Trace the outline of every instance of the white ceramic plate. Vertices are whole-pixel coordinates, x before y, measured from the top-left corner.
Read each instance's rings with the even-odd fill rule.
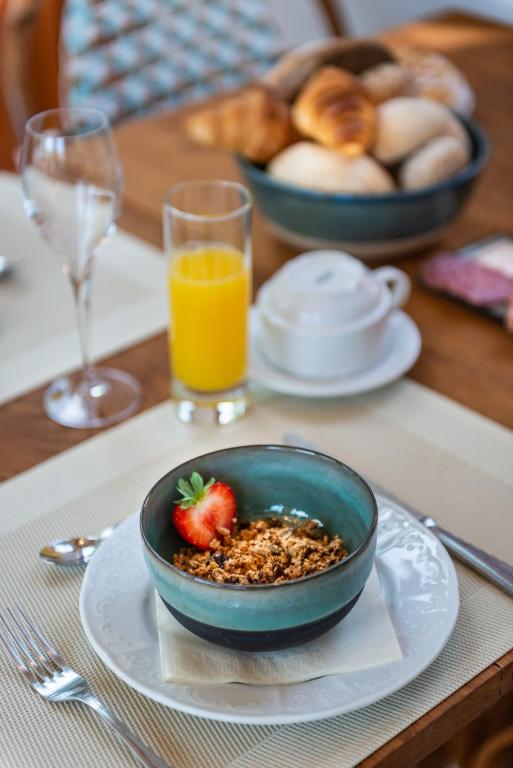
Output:
[[[118,677],[146,696],[170,707],[202,717],[231,722],[262,724],[280,724],[322,719],[361,708],[379,700],[405,685],[421,673],[438,655],[447,641],[457,619],[459,600],[456,572],[448,554],[437,539],[398,505],[379,496],[380,514],[376,563],[386,601],[403,653],[402,661],[362,671],[321,678],[290,686],[258,686],[235,684],[213,685],[182,685],[163,682],[161,678],[159,650],[153,608],[153,592],[143,558],[137,514],[124,521],[102,545],[87,568],[80,597],[81,620],[88,639],[99,656]]]
[[[420,353],[421,339],[419,331],[413,320],[401,310],[395,310],[390,316],[386,333],[385,351],[381,359],[369,369],[347,377],[331,379],[326,381],[316,381],[297,378],[273,366],[266,358],[259,341],[259,323],[258,310],[254,309],[251,314],[251,357],[249,375],[250,379],[263,386],[280,393],[305,397],[322,398],[346,396],[360,394],[383,386],[399,378],[414,365]]]

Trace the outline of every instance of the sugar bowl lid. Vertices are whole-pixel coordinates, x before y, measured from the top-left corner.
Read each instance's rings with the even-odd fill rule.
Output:
[[[370,312],[379,300],[379,286],[369,278],[369,271],[361,262],[344,252],[328,250],[319,250],[304,253],[286,263],[262,289],[258,300],[264,304],[264,308],[288,323],[307,328],[323,328],[344,326],[361,318]]]

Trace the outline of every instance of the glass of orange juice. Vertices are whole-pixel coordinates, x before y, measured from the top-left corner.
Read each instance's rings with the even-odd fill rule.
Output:
[[[251,292],[251,196],[247,189],[236,182],[213,180],[183,182],[171,188],[166,195],[164,205],[164,239],[168,262],[168,284],[170,311],[169,343],[172,372],[172,394],[178,405],[178,416],[182,421],[207,420],[226,425],[244,414],[248,406],[246,379],[248,355],[248,315]]]

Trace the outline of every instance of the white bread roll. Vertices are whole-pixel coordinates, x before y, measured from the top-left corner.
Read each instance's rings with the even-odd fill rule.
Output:
[[[421,97],[441,102],[463,115],[470,116],[474,110],[476,101],[475,96],[469,84],[461,71],[446,57],[442,53],[413,48],[403,47],[398,48],[394,47],[394,53],[398,58],[399,62],[409,70],[410,78],[407,89],[402,95]]]
[[[267,168],[271,176],[282,181],[304,188],[326,192],[343,192],[359,194],[388,192],[394,189],[394,181],[387,171],[369,156],[365,155],[353,159],[345,157],[341,153],[313,143],[304,141],[295,144],[285,149],[273,158]]]
[[[409,82],[410,74],[407,68],[397,63],[386,62],[377,65],[365,71],[359,76],[371,99],[376,104],[380,104],[392,98],[400,96],[404,94]]]
[[[469,141],[466,132],[458,120],[446,106],[434,101],[422,98],[398,97],[385,102],[378,106],[378,123],[376,140],[373,150],[374,155],[381,163],[392,164],[401,160],[415,150],[438,136],[452,136],[457,139],[468,148]]]
[[[401,186],[405,189],[417,189],[438,183],[452,176],[468,164],[470,157],[470,153],[467,146],[452,136],[444,136],[433,139],[415,152],[405,161],[400,170],[399,175]]]

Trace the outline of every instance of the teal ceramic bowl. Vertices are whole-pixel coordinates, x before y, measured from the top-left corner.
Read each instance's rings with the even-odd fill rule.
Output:
[[[203,455],[176,467],[159,480],[146,496],[141,513],[141,529],[145,560],[155,588],[169,610],[181,624],[199,636],[220,645],[242,650],[275,650],[300,644],[321,635],[340,621],[356,603],[371,571],[375,553],[377,529],[377,506],[375,498],[367,483],[352,469],[332,458],[312,451],[282,446],[258,445],[232,448]],[[233,489],[238,501],[238,519],[243,521],[296,510],[320,520],[330,535],[337,533],[343,538],[349,557],[321,572],[285,583],[265,585],[244,585],[220,584],[189,575],[171,565],[173,555],[184,543],[174,528],[171,518],[179,478],[187,478],[196,470],[206,479],[212,477],[228,483]]]
[[[280,238],[299,248],[341,248],[354,255],[369,259],[400,255],[433,242],[441,236],[447,227],[459,214],[489,156],[489,142],[482,129],[473,121],[459,117],[470,139],[472,149],[471,162],[457,174],[442,183],[414,191],[401,191],[384,194],[357,195],[319,192],[305,189],[276,180],[267,173],[263,167],[252,164],[241,157],[237,158],[241,172],[266,218],[270,229]]]

